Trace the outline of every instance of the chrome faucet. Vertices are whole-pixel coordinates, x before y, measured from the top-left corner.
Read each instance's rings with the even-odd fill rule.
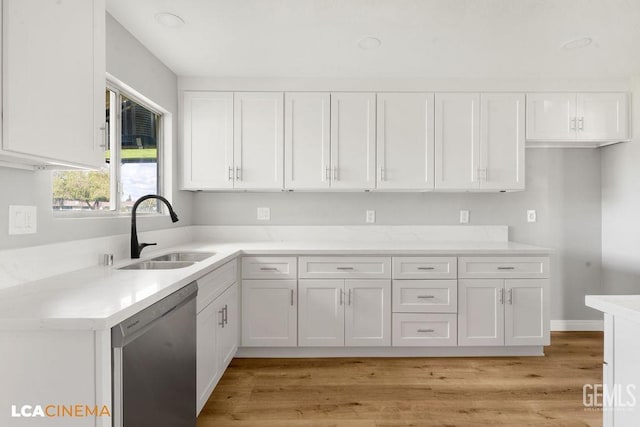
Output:
[[[173,223],[177,222],[179,220],[173,208],[167,199],[159,195],[150,194],[141,197],[135,202],[132,209],[131,232],[131,259],[135,259],[140,258],[140,253],[146,246],[157,245],[157,243],[138,243],[136,220],[136,211],[141,202],[150,199],[157,199],[163,202],[168,208],[171,219]]]

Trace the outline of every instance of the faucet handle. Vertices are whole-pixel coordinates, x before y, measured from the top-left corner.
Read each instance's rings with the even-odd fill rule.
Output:
[[[142,251],[145,247],[150,246],[157,245],[157,243],[143,243],[139,244],[139,250]]]

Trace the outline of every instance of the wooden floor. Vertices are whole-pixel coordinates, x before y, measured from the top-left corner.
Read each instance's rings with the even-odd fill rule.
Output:
[[[601,412],[585,410],[582,403],[582,384],[601,383],[602,334],[598,332],[557,332],[552,334],[552,345],[545,349],[546,357],[449,358],[234,359],[199,417],[197,427],[240,426],[469,426],[475,425],[534,426],[601,426]]]

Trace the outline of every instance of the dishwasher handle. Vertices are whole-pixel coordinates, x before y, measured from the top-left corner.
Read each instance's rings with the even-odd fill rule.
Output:
[[[146,308],[115,326],[111,329],[112,348],[119,348],[134,340],[141,335],[152,326],[155,322],[164,317],[169,315],[174,311],[196,298],[198,289],[197,282],[193,282]]]

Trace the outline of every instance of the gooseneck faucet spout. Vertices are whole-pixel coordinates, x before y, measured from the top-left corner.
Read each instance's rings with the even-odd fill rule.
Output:
[[[167,199],[159,195],[150,194],[140,197],[134,204],[132,208],[131,229],[131,259],[135,259],[140,258],[141,251],[147,246],[156,245],[157,243],[138,243],[136,220],[136,212],[139,205],[144,201],[150,199],[157,199],[163,202],[168,208],[171,219],[173,223],[178,222],[178,217]]]

